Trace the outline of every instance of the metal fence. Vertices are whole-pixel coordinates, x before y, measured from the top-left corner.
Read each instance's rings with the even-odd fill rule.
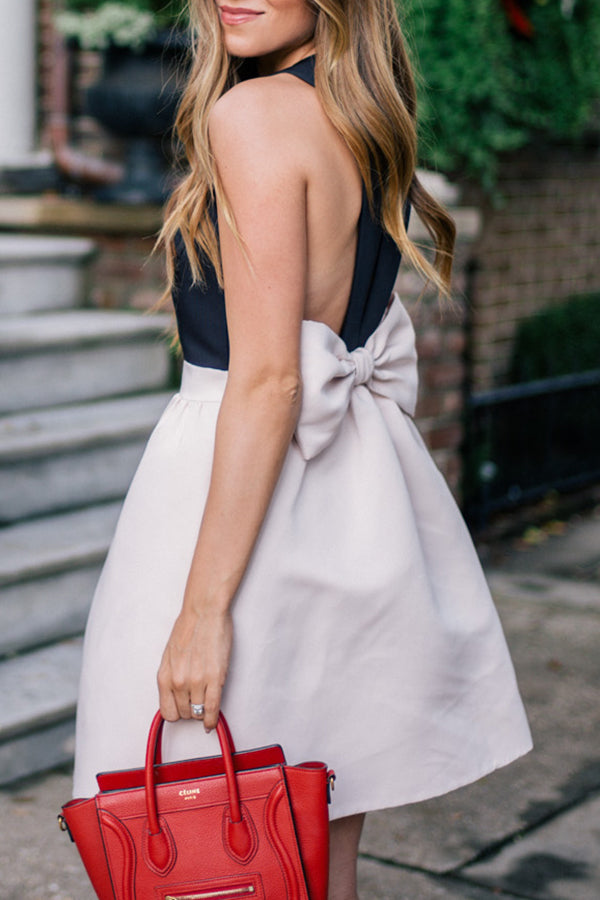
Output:
[[[483,527],[492,513],[540,498],[551,490],[574,490],[600,479],[600,369],[585,372],[548,378],[473,394],[467,399],[467,414],[463,492],[465,515],[472,527]]]

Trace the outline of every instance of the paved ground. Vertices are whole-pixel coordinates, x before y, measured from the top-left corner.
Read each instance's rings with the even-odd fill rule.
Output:
[[[526,541],[488,551],[488,572],[511,649],[534,733],[535,750],[525,758],[471,786],[435,800],[405,808],[377,813],[368,817],[361,848],[360,873],[361,900],[488,900],[499,897],[535,900],[600,900],[600,511],[596,514],[528,534]],[[74,848],[55,825],[56,812],[69,794],[69,773],[62,770],[0,793],[0,900],[94,900]]]

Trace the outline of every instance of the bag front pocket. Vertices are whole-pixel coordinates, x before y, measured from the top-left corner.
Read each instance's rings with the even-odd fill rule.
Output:
[[[160,900],[265,900],[260,875],[248,875],[220,878],[199,882],[174,885],[167,887],[161,887],[157,894]]]

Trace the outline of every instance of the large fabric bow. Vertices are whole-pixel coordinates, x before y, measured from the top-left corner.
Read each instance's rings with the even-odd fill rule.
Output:
[[[348,410],[354,390],[368,390],[373,394],[391,399],[410,415],[414,415],[418,383],[414,329],[410,318],[398,296],[394,293],[392,301],[384,317],[364,346],[350,352],[342,339],[324,323],[305,321],[302,326],[301,360],[303,389],[302,407],[296,429],[295,438],[303,458],[307,460],[314,458],[332,443]]]

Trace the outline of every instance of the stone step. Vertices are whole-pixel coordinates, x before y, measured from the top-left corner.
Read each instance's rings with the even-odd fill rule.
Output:
[[[112,503],[14,525],[0,530],[0,657],[81,633],[83,629],[96,582],[116,524],[121,504]]]
[[[170,393],[158,393],[76,405],[0,417],[0,523],[7,524],[22,519],[78,508],[123,497],[138,463],[148,436],[168,401]]]
[[[57,644],[0,662],[0,695],[2,699],[0,706],[0,784],[6,784],[28,775],[51,768],[72,759],[73,749],[74,717],[81,660],[81,638]]]
[[[163,334],[171,321],[168,315],[146,315],[139,312],[95,310],[87,309],[4,318],[0,332],[0,413],[38,408],[162,388],[167,381],[170,367],[168,346]]]
[[[0,234],[0,316],[19,315],[43,310],[69,308],[82,305],[87,291],[87,272],[88,266],[95,253],[95,246],[92,241],[85,239],[51,236],[36,236],[16,234]]]

